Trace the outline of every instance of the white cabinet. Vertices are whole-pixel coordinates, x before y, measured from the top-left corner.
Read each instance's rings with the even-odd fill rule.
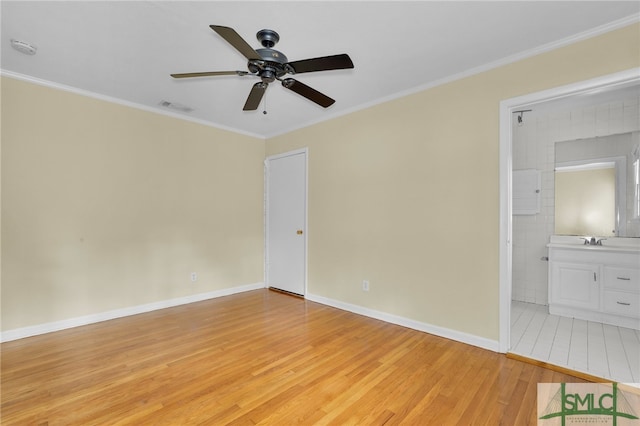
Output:
[[[563,245],[551,243],[549,247],[549,312],[553,314],[594,321],[625,327],[640,329],[640,251],[600,246]]]
[[[630,317],[640,317],[640,264],[637,268],[629,267],[619,267],[603,266],[603,311],[610,314],[619,315]]]
[[[558,285],[551,286],[550,298],[556,304],[564,305],[574,307],[595,310],[599,309],[600,301],[600,287],[598,279],[599,272],[599,268],[590,264],[558,262],[553,260],[551,263],[551,280]]]
[[[512,198],[512,214],[517,215],[534,215],[540,213],[540,201],[541,173],[539,170],[531,169],[525,170],[514,170],[512,174],[513,183]]]

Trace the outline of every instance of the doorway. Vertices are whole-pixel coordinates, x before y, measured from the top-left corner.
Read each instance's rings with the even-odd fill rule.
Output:
[[[514,160],[513,133],[513,121],[514,113],[520,111],[540,108],[552,101],[566,100],[590,97],[598,92],[608,91],[626,87],[637,86],[640,81],[640,74],[638,69],[630,70],[578,83],[503,101],[500,105],[500,249],[500,351],[505,353],[510,351],[514,342],[511,342],[512,312],[513,239],[512,206],[512,176]]]
[[[306,295],[307,203],[307,148],[268,157],[265,161],[265,270],[265,283],[267,287],[276,289],[302,296]]]

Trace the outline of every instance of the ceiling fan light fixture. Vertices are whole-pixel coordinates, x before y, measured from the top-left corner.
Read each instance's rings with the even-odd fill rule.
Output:
[[[276,73],[269,69],[265,69],[260,75],[261,78],[264,83],[270,83],[276,80]]]
[[[13,39],[11,39],[10,42],[12,47],[16,50],[24,54],[29,55],[35,55],[37,48],[36,46],[30,43],[24,41]]]

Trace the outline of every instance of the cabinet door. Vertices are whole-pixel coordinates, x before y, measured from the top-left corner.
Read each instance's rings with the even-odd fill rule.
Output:
[[[599,267],[587,264],[556,262],[551,263],[551,288],[550,303],[559,304],[574,307],[592,309],[599,309]]]

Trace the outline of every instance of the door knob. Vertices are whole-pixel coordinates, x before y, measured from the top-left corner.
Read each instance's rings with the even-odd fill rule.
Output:
[[[295,232],[299,235],[302,235],[303,234],[303,230],[299,230],[301,229],[297,230],[297,232]]]

